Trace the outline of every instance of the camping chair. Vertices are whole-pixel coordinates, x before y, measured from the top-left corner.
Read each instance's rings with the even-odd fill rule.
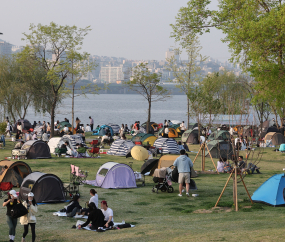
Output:
[[[83,157],[81,158],[86,158],[87,157],[86,154],[86,150],[88,150],[84,147],[80,147],[77,149],[78,155],[79,156]]]
[[[78,169],[80,168],[76,166],[74,166],[75,170],[75,173],[76,181],[80,183],[81,184],[83,184],[85,182],[88,175],[88,171],[83,172],[83,171]]]
[[[99,144],[99,140],[94,140],[88,144],[92,145],[93,148],[94,146],[94,148],[98,146]]]
[[[142,142],[138,141],[137,141],[133,143],[135,143],[135,145],[142,145]]]
[[[89,153],[91,157],[95,158],[99,158],[100,156],[99,157],[100,152],[100,148],[98,147],[94,147],[90,150],[88,150]]]
[[[76,175],[74,174],[76,174],[75,170],[75,166],[71,164],[70,166],[71,166],[70,178],[70,182],[75,182],[76,180]]]
[[[65,154],[66,156],[67,150],[68,149],[65,149],[57,147],[56,149],[55,147],[55,155],[59,157],[63,154]]]

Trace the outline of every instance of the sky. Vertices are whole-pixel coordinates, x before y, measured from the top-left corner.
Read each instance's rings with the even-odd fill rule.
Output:
[[[32,0],[19,1],[17,0],[1,1],[0,30],[3,34],[0,38],[15,45],[24,45],[27,43],[21,40],[23,37],[23,32],[29,33],[29,27],[31,23],[36,24],[48,25],[52,21],[60,25],[75,25],[82,28],[90,25],[92,30],[84,39],[83,50],[93,55],[105,56],[122,57],[135,60],[164,60],[166,50],[171,47],[177,47],[173,38],[170,38],[171,29],[170,24],[175,22],[175,18],[181,6],[186,6],[188,0],[79,0],[50,0],[46,1]],[[226,44],[222,43],[221,40],[224,36],[220,30],[212,30],[210,34],[206,34],[199,38],[203,48],[201,54],[221,61],[225,61],[231,57]],[[211,6],[215,9],[219,0],[213,0]]]

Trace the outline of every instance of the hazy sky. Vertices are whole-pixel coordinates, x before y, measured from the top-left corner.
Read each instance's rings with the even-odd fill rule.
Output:
[[[3,34],[0,38],[7,41],[15,45],[23,45],[26,43],[21,40],[23,32],[29,32],[29,27],[30,23],[47,25],[52,21],[61,25],[75,25],[79,27],[84,27],[91,25],[92,30],[84,40],[83,50],[88,52],[93,55],[106,56],[125,57],[129,59],[152,59],[161,60],[165,58],[165,51],[170,47],[175,45],[174,41],[170,36],[171,29],[170,24],[173,23],[180,7],[186,6],[187,0],[80,0],[50,0],[46,1],[32,0],[19,1],[15,0],[1,1],[0,30]],[[209,34],[202,36],[200,40],[203,47],[202,54],[224,61],[230,57],[227,46],[219,40],[224,36],[220,31],[214,30]],[[213,0],[211,5],[216,6],[218,0]]]

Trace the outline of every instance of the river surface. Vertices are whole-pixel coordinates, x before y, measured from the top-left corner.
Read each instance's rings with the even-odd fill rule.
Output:
[[[122,123],[130,125],[138,120],[142,123],[147,121],[147,113],[148,103],[146,99],[139,95],[127,94],[102,94],[98,95],[88,94],[85,96],[79,96],[75,98],[75,118],[78,117],[84,125],[89,124],[89,115],[94,119],[94,125],[101,125],[111,123],[122,125]],[[187,104],[186,95],[174,95],[164,101],[154,102],[152,103],[151,114],[151,121],[162,124],[165,119],[170,120],[178,120],[187,122]],[[71,121],[71,98],[65,98],[57,110],[55,120],[63,121],[65,117]],[[26,117],[32,124],[35,121],[45,121],[50,122],[50,115],[35,114],[34,109],[29,107]],[[215,123],[232,123],[232,116],[225,115],[221,115],[216,119]],[[257,119],[252,114],[247,117],[243,116],[243,123],[247,118],[248,124],[257,123]],[[236,123],[240,124],[240,118],[236,118]],[[193,118],[191,121],[194,122]]]

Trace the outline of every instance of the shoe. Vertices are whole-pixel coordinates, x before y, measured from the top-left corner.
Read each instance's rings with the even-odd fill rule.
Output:
[[[186,193],[186,196],[189,197],[190,197],[189,193]]]
[[[182,197],[182,194],[178,194],[179,197]]]

